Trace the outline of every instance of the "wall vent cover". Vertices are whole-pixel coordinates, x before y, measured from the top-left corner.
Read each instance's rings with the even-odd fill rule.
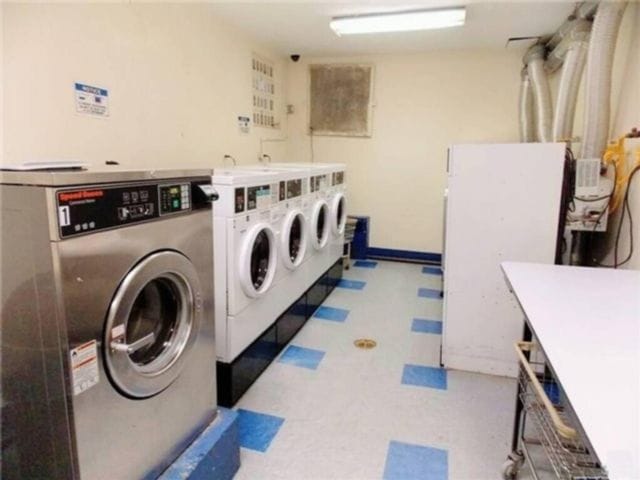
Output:
[[[310,130],[313,135],[332,135],[366,137],[371,136],[371,121],[373,70],[373,65],[337,64],[316,64],[310,66]]]

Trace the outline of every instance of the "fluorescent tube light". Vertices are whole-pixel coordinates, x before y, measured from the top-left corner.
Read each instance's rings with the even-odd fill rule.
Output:
[[[466,13],[465,7],[452,8],[378,14],[372,14],[334,18],[330,23],[330,27],[338,35],[376,33],[389,32],[412,31],[444,28],[464,25]]]

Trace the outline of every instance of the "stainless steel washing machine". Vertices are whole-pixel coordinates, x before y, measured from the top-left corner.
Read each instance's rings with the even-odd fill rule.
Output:
[[[163,171],[49,172],[1,173],[2,251],[2,478],[117,479],[155,478],[214,419],[216,393],[213,303],[212,212],[211,170]]]

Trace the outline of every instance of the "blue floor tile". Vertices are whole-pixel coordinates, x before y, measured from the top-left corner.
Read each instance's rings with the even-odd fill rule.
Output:
[[[218,406],[218,416],[188,447],[161,475],[157,480],[172,480],[228,479],[233,478],[240,465],[240,452],[238,436],[238,412],[224,408]]]
[[[285,363],[308,369],[315,370],[325,355],[324,351],[301,347],[293,345],[289,345],[278,361],[281,363]]]
[[[415,332],[434,334],[442,334],[442,322],[440,321],[426,319],[414,318],[412,324],[411,330]]]
[[[337,287],[356,290],[361,290],[365,287],[366,283],[366,282],[363,281],[353,280],[342,279],[338,282]]]
[[[441,297],[441,291],[427,288],[419,288],[418,291],[418,295],[419,297],[436,299],[440,299]]]
[[[337,308],[324,306],[320,306],[314,313],[313,317],[318,319],[339,322],[344,322],[349,314],[348,310]]]
[[[386,480],[408,480],[412,479],[421,480],[448,480],[448,451],[432,447],[411,444],[394,441],[390,441],[388,450],[383,478]]]
[[[241,447],[262,452],[266,451],[278,432],[285,419],[280,417],[275,416],[242,409],[238,409],[238,414],[239,442]]]
[[[371,268],[376,268],[378,264],[378,263],[374,261],[364,260],[358,260],[353,263],[354,267]]]
[[[447,371],[442,368],[405,364],[403,370],[402,379],[401,383],[407,385],[412,385],[444,390],[447,390]]]
[[[430,267],[426,266],[422,268],[422,273],[426,274],[435,275],[442,275],[442,271],[440,267]]]

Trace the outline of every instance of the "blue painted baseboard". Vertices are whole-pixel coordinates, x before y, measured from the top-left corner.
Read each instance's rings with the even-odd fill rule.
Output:
[[[385,248],[369,247],[367,251],[367,258],[376,258],[423,263],[435,265],[440,265],[441,261],[441,254],[437,253],[403,250]]]
[[[238,423],[238,412],[223,408],[219,408],[216,418],[212,423],[164,473],[160,476],[160,480],[232,480],[240,465],[240,457]]]

